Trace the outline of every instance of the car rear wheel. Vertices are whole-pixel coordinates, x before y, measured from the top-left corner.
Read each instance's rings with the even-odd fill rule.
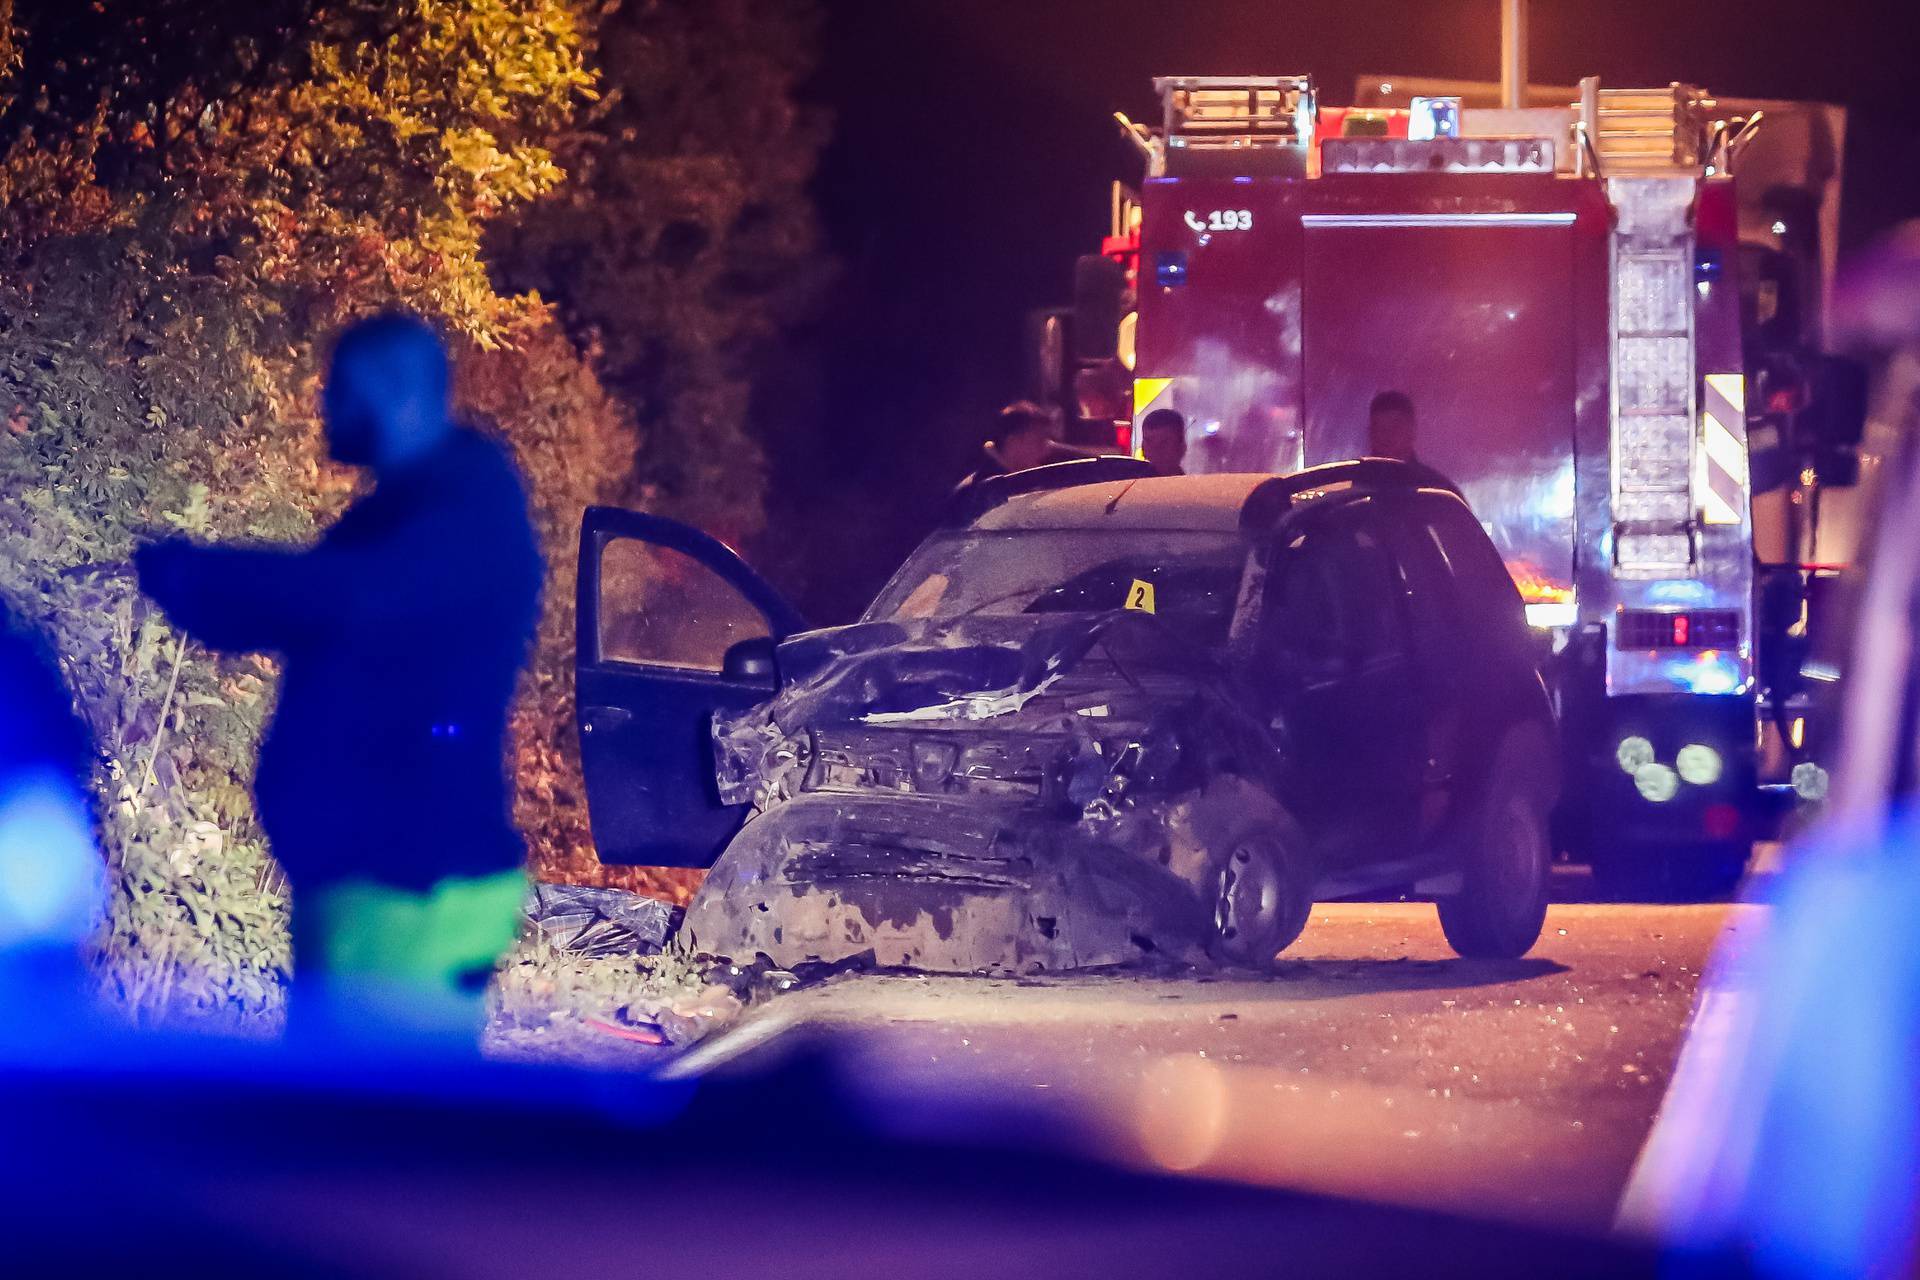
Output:
[[[1209,949],[1216,961],[1229,965],[1260,968],[1271,966],[1279,955],[1306,928],[1312,905],[1310,881],[1300,854],[1302,846],[1298,833],[1288,822],[1238,832],[1225,843],[1216,874],[1213,933]]]
[[[1503,751],[1494,771],[1486,801],[1480,808],[1473,833],[1473,845],[1466,856],[1460,892],[1438,899],[1439,922],[1450,945],[1460,956],[1474,958],[1516,958],[1525,954],[1539,938],[1546,916],[1551,848],[1546,815],[1521,761],[1508,759],[1513,752]]]

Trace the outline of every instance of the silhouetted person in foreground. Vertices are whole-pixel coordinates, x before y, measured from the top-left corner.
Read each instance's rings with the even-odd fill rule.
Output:
[[[1417,424],[1413,402],[1403,391],[1387,390],[1377,394],[1370,403],[1369,410],[1367,456],[1397,459],[1408,462],[1419,462],[1416,450]]]
[[[137,559],[143,586],[188,633],[215,649],[277,651],[285,661],[277,712],[263,748],[255,786],[261,819],[293,890],[297,1020],[304,1000],[332,1017],[344,992],[354,1019],[435,1030],[478,1023],[478,991],[516,931],[525,890],[524,845],[511,824],[504,754],[509,702],[532,639],[542,570],[521,481],[502,448],[450,419],[448,362],[441,340],[417,318],[389,314],[354,325],[337,342],[322,402],[330,451],[336,461],[371,468],[376,482],[311,549],[202,547],[171,540],[142,549]],[[327,999],[300,994],[317,978]]]
[[[1141,449],[1143,458],[1162,476],[1184,475],[1184,461],[1187,451],[1187,424],[1184,416],[1172,408],[1159,408],[1147,414],[1141,425]]]

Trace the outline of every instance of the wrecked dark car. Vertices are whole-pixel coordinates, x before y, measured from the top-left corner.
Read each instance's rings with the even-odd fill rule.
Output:
[[[1155,477],[1129,459],[1102,459],[1044,467],[983,482],[909,559],[857,624],[813,631],[722,543],[663,518],[598,508],[587,514],[581,549],[579,700],[589,808],[603,861],[712,867],[685,919],[682,944],[701,952],[791,965],[859,962],[939,971],[1016,973],[1152,962],[1266,965],[1300,934],[1314,900],[1393,889],[1434,895],[1448,940],[1464,956],[1519,956],[1534,944],[1544,918],[1550,849],[1546,822],[1556,791],[1552,718],[1520,598],[1484,531],[1446,482],[1420,467],[1368,459],[1295,474]]]

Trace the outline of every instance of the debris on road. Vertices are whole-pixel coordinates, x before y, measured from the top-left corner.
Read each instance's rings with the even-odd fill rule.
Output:
[[[529,897],[528,920],[557,950],[586,957],[649,954],[661,951],[680,923],[681,909],[661,900],[616,889],[536,882]]]
[[[645,954],[590,954],[562,949],[535,927],[505,959],[490,991],[483,1049],[490,1057],[570,1063],[595,1067],[651,1069],[737,1019],[756,995],[749,987],[740,991],[715,977],[713,964],[669,950]]]
[[[593,890],[582,896],[555,895],[562,905],[547,922],[533,916],[524,937],[503,962],[490,989],[483,1050],[492,1057],[650,1071],[739,1020],[748,1011],[776,995],[868,965],[869,955],[838,965],[810,964],[797,972],[776,967],[764,956],[744,965],[686,950],[668,935],[665,945],[646,936],[666,914],[638,910],[626,925],[609,910],[588,916],[581,904],[601,903],[618,910],[621,898],[650,901],[616,891]]]
[[[649,1045],[665,1045],[669,1043],[663,1031],[657,1024],[645,1023],[631,1027],[623,1026],[597,1018],[586,1018],[583,1023],[588,1026],[618,1038]]]

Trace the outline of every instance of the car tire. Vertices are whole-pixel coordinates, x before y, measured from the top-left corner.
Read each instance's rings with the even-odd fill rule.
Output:
[[[1208,949],[1215,962],[1230,966],[1263,969],[1271,967],[1284,949],[1296,940],[1307,924],[1313,904],[1311,878],[1304,854],[1304,837],[1296,825],[1282,815],[1270,815],[1260,821],[1237,824],[1220,843],[1215,871],[1212,931]]]
[[[1511,959],[1525,955],[1539,939],[1546,917],[1552,848],[1547,815],[1533,765],[1520,736],[1510,737],[1496,758],[1484,798],[1468,828],[1470,843],[1463,860],[1461,889],[1437,900],[1439,920],[1448,943],[1461,957]]]

